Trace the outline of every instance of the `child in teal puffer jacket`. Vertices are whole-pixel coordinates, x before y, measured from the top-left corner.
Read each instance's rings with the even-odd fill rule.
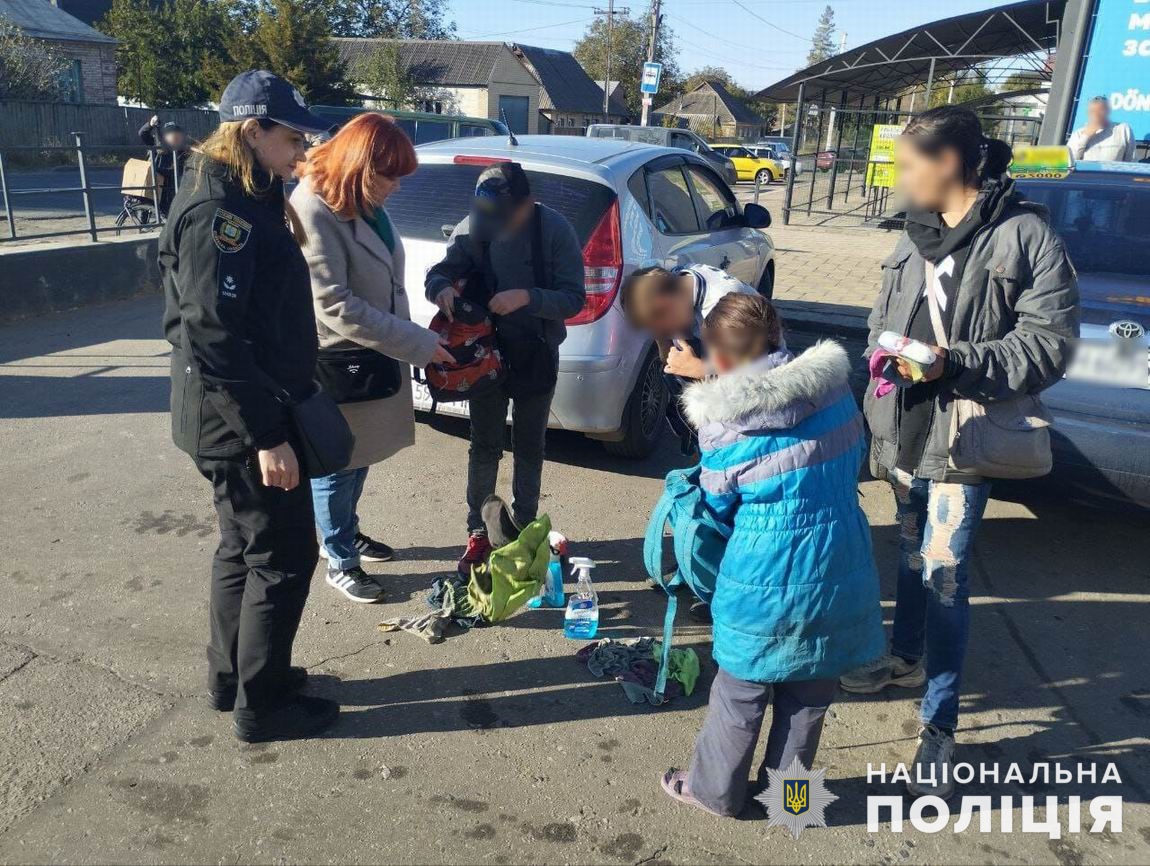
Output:
[[[862,419],[848,386],[849,358],[837,342],[821,342],[796,357],[785,349],[779,318],[769,302],[758,295],[732,294],[721,299],[706,319],[702,336],[717,377],[691,385],[682,397],[687,416],[698,429],[701,449],[701,484],[708,507],[733,529],[719,569],[712,605],[714,624],[713,655],[720,668],[711,689],[708,713],[688,772],[672,770],[663,776],[663,789],[675,799],[720,815],[737,815],[744,806],[752,757],[768,704],[774,709],[758,786],[766,785],[767,769],[785,769],[796,756],[809,770],[815,757],[826,711],[834,698],[838,675],[879,656],[884,649],[879,590],[867,520],[858,503],[857,479],[865,448]]]

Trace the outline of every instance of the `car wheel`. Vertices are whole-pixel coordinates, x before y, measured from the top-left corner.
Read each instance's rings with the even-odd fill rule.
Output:
[[[761,277],[757,287],[758,293],[767,299],[771,299],[773,295],[775,272],[775,267],[773,259],[767,265]]]
[[[765,168],[758,171],[755,177],[756,182],[762,185],[768,185],[773,181],[774,177],[770,169]]]
[[[649,351],[623,414],[623,438],[616,441],[603,441],[604,448],[610,455],[631,459],[641,459],[653,452],[663,431],[668,395],[662,372],[663,362],[653,345]]]

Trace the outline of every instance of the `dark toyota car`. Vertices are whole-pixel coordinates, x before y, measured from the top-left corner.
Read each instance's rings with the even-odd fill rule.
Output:
[[[1018,184],[1026,199],[1045,204],[1078,272],[1082,307],[1082,324],[1079,340],[1065,379],[1044,393],[1043,399],[1055,417],[1054,433],[1055,481],[1065,481],[1096,494],[1150,507],[1150,319],[1150,165],[1080,162],[1067,177],[1059,179],[1019,179]]]

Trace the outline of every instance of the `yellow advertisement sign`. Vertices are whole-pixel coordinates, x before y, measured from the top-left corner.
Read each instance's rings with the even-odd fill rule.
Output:
[[[869,187],[890,188],[894,186],[896,181],[896,172],[894,162],[894,143],[905,127],[900,124],[877,124],[873,128],[868,160],[866,182]]]

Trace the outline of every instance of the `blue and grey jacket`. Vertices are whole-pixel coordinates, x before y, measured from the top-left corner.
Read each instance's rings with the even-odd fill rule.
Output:
[[[714,623],[714,658],[723,669],[737,678],[761,683],[829,678],[878,657],[884,649],[879,590],[868,523],[858,503],[857,479],[865,449],[862,418],[848,386],[849,358],[840,344],[822,341],[795,358],[784,349],[716,379],[690,385],[682,398],[688,417],[699,430],[703,488],[709,507],[734,528],[718,573],[712,608]]]

